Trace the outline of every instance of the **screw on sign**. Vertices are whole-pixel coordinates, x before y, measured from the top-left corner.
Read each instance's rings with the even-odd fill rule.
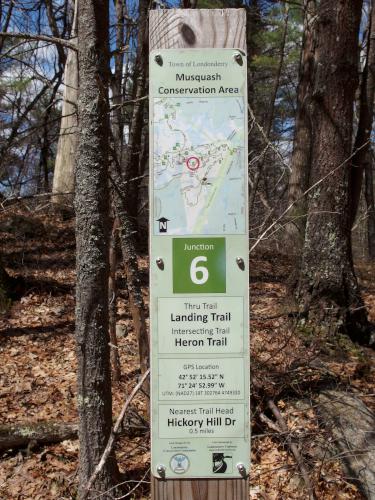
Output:
[[[200,166],[200,159],[194,156],[190,156],[192,157],[187,158],[186,162],[187,168],[191,171],[196,171]]]

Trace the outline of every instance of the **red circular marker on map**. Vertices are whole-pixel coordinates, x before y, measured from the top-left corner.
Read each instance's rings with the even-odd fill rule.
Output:
[[[186,164],[189,170],[194,171],[195,171],[199,168],[200,164],[200,159],[194,156],[192,156],[188,158],[187,157]]]

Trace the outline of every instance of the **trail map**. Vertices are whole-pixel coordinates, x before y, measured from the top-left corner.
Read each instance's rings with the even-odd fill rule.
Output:
[[[244,144],[244,100],[238,97],[182,98],[167,98],[154,99],[154,140],[153,144],[154,184],[154,234],[160,234],[160,220],[167,220],[167,230],[161,232],[168,235],[191,234],[244,234],[246,230],[246,219],[245,208],[246,200]]]

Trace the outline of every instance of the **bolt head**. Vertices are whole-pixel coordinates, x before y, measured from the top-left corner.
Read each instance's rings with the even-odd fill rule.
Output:
[[[155,55],[154,59],[156,63],[160,66],[164,65],[163,64],[163,59],[161,55],[160,54],[156,54],[158,55]]]
[[[161,478],[165,478],[166,467],[165,466],[160,464],[160,465],[157,466],[156,470],[158,474]]]
[[[245,263],[243,258],[241,257],[237,257],[236,260],[236,262],[238,266],[241,270],[244,270],[245,268]]]
[[[162,258],[160,257],[159,256],[156,260],[156,265],[157,265],[159,269],[164,270],[164,262]]]
[[[235,53],[233,57],[234,57],[234,59],[237,63],[238,64],[241,66],[243,65],[243,58],[241,54],[239,53]]]
[[[237,466],[236,466],[239,472],[242,477],[246,477],[247,476],[246,471],[246,469],[244,465],[245,464],[239,463],[238,462]]]

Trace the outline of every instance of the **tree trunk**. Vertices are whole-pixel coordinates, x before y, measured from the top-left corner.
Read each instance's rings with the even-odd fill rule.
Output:
[[[126,151],[123,172],[120,164],[114,165],[112,171],[112,176],[116,186],[113,191],[116,213],[120,223],[120,240],[124,261],[129,295],[130,309],[138,344],[141,373],[145,373],[149,365],[149,342],[146,324],[145,309],[139,275],[136,244],[137,222],[138,192],[139,181],[132,179],[138,176],[139,157],[140,157],[143,120],[143,111],[144,101],[139,99],[144,96],[146,89],[147,31],[148,0],[139,0],[139,24],[135,79],[136,83],[135,102],[130,125],[129,140]],[[148,391],[148,386],[144,385],[145,390]]]
[[[269,105],[269,111],[265,127],[266,140],[270,140],[270,137],[274,119],[276,98],[280,83],[281,73],[284,61],[285,53],[285,48],[288,30],[289,14],[289,6],[286,2],[285,6],[284,27],[280,51],[280,57],[272,91],[272,93]],[[253,184],[250,192],[249,201],[249,213],[251,214],[253,211],[258,186],[262,175],[265,159],[265,155],[263,154],[259,163],[253,180]]]
[[[116,279],[117,257],[116,253],[118,236],[117,234],[118,228],[118,220],[114,218],[110,243],[109,260],[110,269],[109,280],[109,328],[111,347],[111,356],[112,378],[114,382],[118,382],[121,377],[121,367],[118,349],[116,330],[117,314],[117,292]]]
[[[353,105],[357,83],[358,53],[358,33],[361,14],[362,0],[344,0],[337,2],[322,0],[318,10],[313,99],[312,185],[324,178],[312,192],[310,197],[302,262],[297,293],[301,314],[307,318],[313,325],[331,332],[343,331],[350,334],[353,339],[362,342],[368,342],[368,327],[366,311],[361,298],[352,262],[348,191],[349,174],[348,163],[352,148]]]
[[[52,194],[53,192],[52,202],[56,205],[71,205],[73,201],[75,165],[78,142],[78,126],[77,111],[78,89],[79,82],[78,75],[78,57],[76,51],[69,49],[66,61],[64,75],[64,86],[62,112],[61,124],[56,156],[53,181]],[[77,13],[77,5],[79,0],[76,1],[72,32],[74,41],[76,35]]]
[[[123,129],[122,108],[121,83],[123,71],[123,62],[122,55],[117,55],[115,61],[115,72],[112,82],[112,86],[114,97],[113,102],[116,107],[113,112],[112,130],[115,143],[114,147],[117,157],[117,164],[113,165],[112,175],[117,187],[113,191],[113,198],[116,211],[120,239],[125,268],[129,298],[130,312],[132,317],[134,330],[137,338],[141,373],[145,372],[149,365],[149,353],[144,304],[139,276],[137,253],[135,238],[137,226],[138,182],[129,182],[131,177],[137,176],[143,115],[143,101],[135,103],[130,127],[129,142],[126,149],[124,164],[122,164],[123,150]],[[145,69],[147,57],[144,46],[144,37],[147,41],[147,21],[148,3],[142,0],[139,5],[139,22],[138,43],[134,77],[136,84],[136,98],[140,92],[142,97],[145,90]],[[124,12],[121,2],[116,2],[117,26],[117,48],[121,49],[124,34],[123,23]],[[145,387],[149,387],[147,382]]]
[[[49,25],[52,35],[57,38],[63,38],[60,33],[58,28],[55,14],[53,10],[53,4],[52,0],[44,0],[46,8],[46,12]],[[63,46],[57,43],[56,48],[57,52],[60,66],[60,70],[62,71],[62,69],[66,63],[66,57]]]
[[[260,52],[259,42],[258,38],[262,23],[261,13],[262,13],[258,0],[253,0],[252,2],[245,5],[247,22],[246,39],[246,44],[248,63],[247,73],[248,91],[248,99],[251,106],[253,109],[254,91],[252,63],[254,59]]]
[[[375,13],[374,2],[372,2],[368,31],[367,50],[365,65],[363,69],[359,102],[359,122],[354,147],[354,154],[350,168],[350,219],[351,225],[353,225],[357,214],[362,188],[363,173],[366,169],[366,165],[370,159],[369,155],[370,139],[373,121],[374,102],[375,90]]]
[[[11,297],[12,283],[12,279],[9,275],[4,267],[3,263],[0,255],[0,315],[6,313],[8,310],[10,305]]]
[[[375,260],[375,211],[374,188],[374,183],[373,174],[374,162],[373,155],[369,155],[370,157],[365,165],[365,195],[367,210],[367,228],[368,250],[368,256],[371,261]]]
[[[37,194],[42,192],[47,193],[49,190],[49,180],[48,163],[50,151],[50,143],[49,130],[50,132],[49,124],[54,102],[59,88],[61,84],[62,72],[60,72],[56,75],[58,79],[52,90],[46,109],[43,120],[42,129],[42,136],[40,140],[40,153],[38,169],[37,190]]]
[[[291,165],[292,170],[289,183],[288,206],[293,204],[288,216],[290,222],[287,227],[288,240],[291,248],[300,253],[303,245],[306,222],[307,210],[307,199],[302,195],[308,188],[310,175],[311,159],[311,119],[310,112],[312,79],[314,64],[314,47],[313,24],[316,13],[316,0],[304,0],[304,29],[302,51],[300,65],[298,90],[297,91],[297,106]]]
[[[140,98],[145,96],[147,85],[148,37],[148,8],[149,2],[146,0],[140,0],[139,5],[138,31],[137,42],[137,52],[133,78],[135,82],[135,88],[133,96],[135,102],[129,127],[129,139],[124,160],[123,171],[123,177],[126,181],[124,198],[127,212],[130,218],[130,222],[135,232],[137,229],[138,201],[138,188],[141,180],[136,178],[140,177],[139,164],[141,149],[142,130],[144,122],[144,111],[145,100]]]
[[[77,271],[76,326],[78,371],[78,399],[80,451],[79,476],[79,487],[81,494],[100,459],[110,436],[112,420],[112,408],[108,310],[108,298],[109,202],[108,179],[109,127],[108,83],[109,79],[108,12],[108,0],[79,0],[78,54],[80,75],[79,110],[80,135],[77,156],[75,210],[76,214]],[[93,491],[88,498],[97,498],[98,494],[102,494],[101,498],[111,498],[105,492],[115,486],[118,474],[115,456],[111,455],[95,481]]]
[[[122,115],[123,111],[122,107],[123,101],[122,89],[123,67],[124,22],[124,5],[122,0],[114,0],[116,15],[116,48],[114,73],[111,79],[112,101],[113,106],[111,123],[113,139],[113,145],[119,163],[121,163],[123,148],[123,119]],[[109,329],[111,344],[111,356],[112,378],[115,383],[121,379],[121,368],[119,354],[117,346],[116,326],[117,316],[117,296],[116,277],[117,259],[116,250],[118,238],[118,229],[119,223],[117,218],[113,217],[112,231],[111,235],[109,260],[110,264],[109,289]]]
[[[121,163],[123,147],[123,110],[122,106],[123,102],[122,88],[123,70],[123,55],[124,33],[124,5],[122,0],[115,0],[116,18],[116,49],[114,71],[111,80],[112,100],[112,104],[114,108],[112,112],[112,118],[111,123],[113,136],[115,144],[114,145],[119,162]]]
[[[146,372],[149,366],[149,360],[150,356],[149,347],[149,341],[146,323],[145,308],[140,280],[137,253],[132,225],[129,217],[124,207],[125,203],[124,197],[121,193],[125,190],[124,183],[119,174],[115,172],[116,168],[112,168],[112,176],[117,187],[113,191],[116,213],[120,223],[119,231],[121,248],[123,256],[127,281],[127,285],[129,296],[129,301],[130,311],[132,318],[134,331],[137,339],[138,347],[140,369],[142,374]],[[144,388],[147,393],[149,384],[145,382]]]
[[[11,2],[8,7],[7,14],[3,17],[5,17],[3,24],[0,24],[1,33],[2,32],[7,32],[12,17],[12,13],[14,5],[14,4],[15,3]],[[3,47],[5,39],[5,37],[4,36],[0,36],[0,54],[1,54]],[[3,16],[1,16],[2,20]]]

